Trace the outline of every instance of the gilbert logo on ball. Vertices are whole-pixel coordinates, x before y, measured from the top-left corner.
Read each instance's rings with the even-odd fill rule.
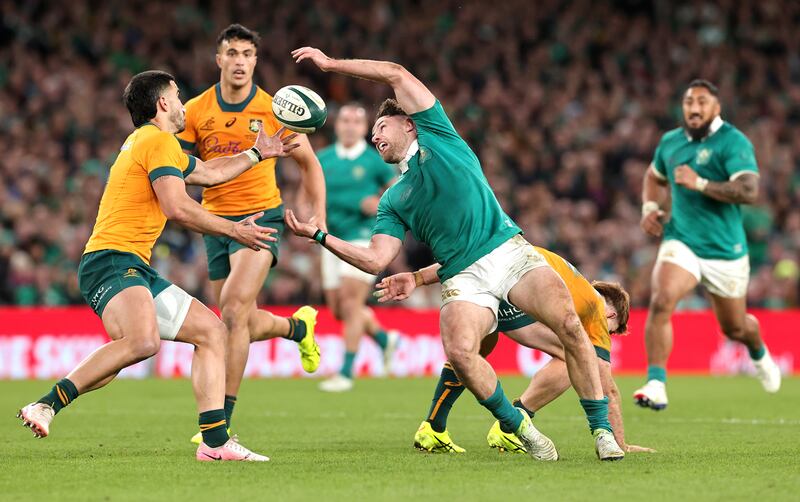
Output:
[[[305,87],[297,85],[290,85],[279,89],[273,97],[272,110],[276,120],[290,130],[300,133],[309,134],[314,132],[325,124],[327,116],[326,104],[317,93]]]

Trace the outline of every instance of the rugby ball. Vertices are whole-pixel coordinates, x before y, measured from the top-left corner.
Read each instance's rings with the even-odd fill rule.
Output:
[[[310,89],[297,85],[289,85],[278,90],[274,95],[272,101],[272,110],[277,121],[291,131],[307,134],[313,133],[324,125],[327,117],[327,111],[326,104],[318,94]]]

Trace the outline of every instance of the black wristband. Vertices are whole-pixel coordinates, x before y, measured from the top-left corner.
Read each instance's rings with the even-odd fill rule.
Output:
[[[262,155],[261,154],[257,147],[253,146],[250,150],[251,151],[255,154],[258,159],[259,162],[263,161]]]
[[[325,244],[326,238],[328,234],[320,229],[317,229],[312,238],[323,246],[325,246]]]

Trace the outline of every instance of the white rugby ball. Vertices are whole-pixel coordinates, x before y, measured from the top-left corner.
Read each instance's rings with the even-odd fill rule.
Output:
[[[327,108],[325,103],[317,93],[305,87],[297,85],[289,85],[280,89],[274,94],[272,102],[272,111],[277,120],[288,129],[299,133],[310,134],[323,126],[327,117]]]

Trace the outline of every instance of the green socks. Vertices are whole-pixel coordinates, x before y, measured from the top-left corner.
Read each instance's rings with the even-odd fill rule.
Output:
[[[432,429],[436,432],[444,432],[446,429],[447,419],[450,411],[453,405],[463,392],[465,388],[456,375],[449,363],[446,363],[443,368],[433,396],[432,403],[428,413],[427,421],[431,424]]]
[[[604,429],[610,432],[613,431],[608,420],[608,398],[607,396],[600,400],[588,399],[580,399],[580,403],[586,414],[589,424],[590,432],[593,432],[598,429]]]
[[[204,411],[199,414],[199,425],[202,435],[204,443],[210,447],[215,448],[221,446],[227,442],[229,438],[227,431],[226,414],[224,409]]]
[[[512,403],[514,407],[518,408],[522,410],[532,419],[534,418],[535,414],[535,412],[527,408],[522,404],[520,399],[515,399]]]
[[[355,361],[356,353],[354,352],[345,352],[343,364],[340,370],[340,374],[345,377],[352,378],[354,359]]]
[[[74,384],[69,379],[64,378],[54,385],[50,392],[36,402],[51,405],[56,414],[64,407],[71,403],[79,394]]]
[[[226,422],[226,428],[230,430],[231,424],[231,417],[238,397],[231,395],[225,395],[224,405],[224,409]]]
[[[755,350],[749,347],[748,348],[750,358],[754,361],[758,361],[762,359],[766,354],[766,346],[762,343],[760,348]]]
[[[656,380],[665,383],[666,381],[666,369],[660,366],[648,365],[647,372],[647,379],[648,381],[652,380]]]
[[[483,406],[489,410],[492,414],[500,423],[501,431],[508,433],[515,433],[523,421],[523,417],[519,412],[506,397],[503,391],[500,381],[498,379],[496,388],[493,394],[487,399],[477,401]]]
[[[388,336],[386,332],[381,329],[379,329],[372,337],[382,350],[386,349],[388,345]]]
[[[283,337],[288,339],[299,343],[306,335],[306,325],[304,321],[299,320],[289,317],[287,319],[289,323],[289,333]]]

